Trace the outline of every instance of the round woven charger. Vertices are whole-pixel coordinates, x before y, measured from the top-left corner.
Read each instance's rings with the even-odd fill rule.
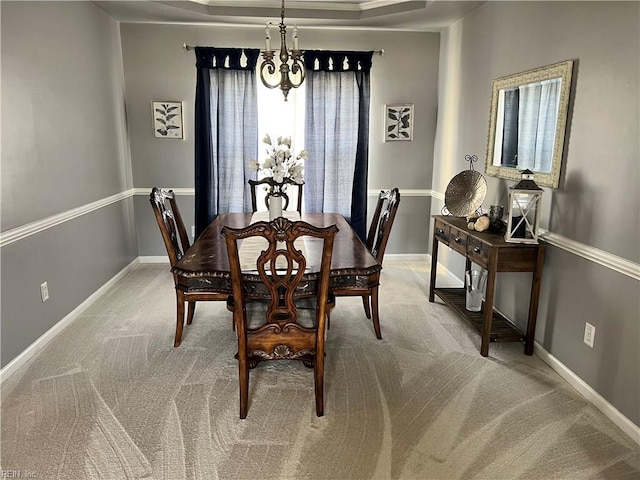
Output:
[[[454,176],[449,183],[445,192],[445,205],[448,211],[453,215],[462,217],[474,213],[482,204],[485,198],[487,190],[486,179],[478,172],[474,170],[466,170]]]

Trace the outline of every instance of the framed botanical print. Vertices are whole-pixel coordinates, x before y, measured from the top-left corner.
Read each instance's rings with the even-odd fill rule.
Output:
[[[399,105],[385,105],[384,137],[384,141],[412,141],[413,137],[414,111],[414,104],[401,104]]]
[[[152,101],[153,130],[155,138],[163,138],[180,139],[184,138],[183,125],[183,115],[182,102],[176,101]]]

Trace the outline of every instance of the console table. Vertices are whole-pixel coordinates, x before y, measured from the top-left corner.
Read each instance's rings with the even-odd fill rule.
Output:
[[[525,244],[505,242],[503,235],[468,230],[466,219],[462,217],[435,215],[434,220],[432,259],[429,293],[429,301],[433,303],[435,294],[471,325],[482,337],[480,354],[488,357],[489,343],[500,341],[524,341],[525,346],[524,353],[532,356],[543,263],[546,246],[543,242],[539,244]],[[435,288],[438,254],[438,247],[441,242],[466,258],[465,270],[471,270],[471,261],[486,269],[488,273],[484,303],[480,312],[472,312],[465,309],[465,288]],[[494,310],[494,300],[496,275],[500,272],[533,272],[529,306],[528,323],[524,333],[504,316]]]

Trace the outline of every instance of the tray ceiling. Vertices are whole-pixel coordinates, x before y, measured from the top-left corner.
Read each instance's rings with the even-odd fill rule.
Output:
[[[358,0],[291,0],[286,2],[285,8],[287,23],[295,23],[306,26],[380,28],[431,31],[443,28],[455,22],[486,1],[462,1],[448,0],[426,1]],[[110,15],[124,23],[180,23],[193,24],[222,23],[244,25],[253,25],[264,24],[267,20],[276,21],[280,16],[281,1],[276,0],[200,0],[196,1],[98,1],[92,2]]]

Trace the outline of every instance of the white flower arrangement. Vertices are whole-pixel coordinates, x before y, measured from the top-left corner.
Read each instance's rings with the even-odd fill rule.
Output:
[[[263,139],[263,143],[267,145],[266,151],[267,155],[266,159],[261,164],[256,160],[251,160],[248,167],[253,171],[262,171],[265,177],[272,177],[274,182],[278,184],[282,190],[287,187],[283,183],[289,178],[293,183],[300,184],[304,183],[302,159],[307,159],[307,151],[303,150],[295,156],[291,151],[291,137],[278,137],[275,145],[270,137],[267,133]]]

